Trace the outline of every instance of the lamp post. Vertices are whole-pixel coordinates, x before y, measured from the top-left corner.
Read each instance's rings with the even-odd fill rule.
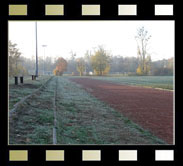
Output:
[[[38,50],[37,37],[37,20],[35,23],[35,32],[36,46],[36,69],[35,74],[37,78],[38,76]]]
[[[45,47],[46,49],[47,45],[42,45],[43,49],[44,47],[44,51],[43,64],[43,75],[45,75]]]

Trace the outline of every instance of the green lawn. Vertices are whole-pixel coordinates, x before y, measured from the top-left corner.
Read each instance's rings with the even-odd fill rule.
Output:
[[[173,90],[173,76],[129,76],[115,77],[101,76],[103,77],[97,76],[92,76],[88,78],[91,78],[101,80],[103,80],[119,84],[124,85],[129,85],[142,86],[156,88],[160,88],[164,89]]]

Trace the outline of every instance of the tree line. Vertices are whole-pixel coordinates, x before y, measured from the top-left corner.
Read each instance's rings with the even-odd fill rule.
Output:
[[[138,57],[134,57],[112,56],[107,56],[107,55],[102,48],[99,48],[94,55],[92,54],[88,55],[87,52],[84,57],[77,58],[73,57],[67,60],[67,61],[62,58],[59,58],[60,64],[63,62],[66,65],[62,65],[63,69],[62,75],[63,73],[73,75],[97,75],[99,76],[111,74],[135,75],[151,75],[162,76],[164,75],[169,76],[173,75],[173,64],[174,58],[165,59],[156,61],[152,61],[147,58],[148,59],[145,64],[144,69],[144,73],[142,73],[141,68],[139,72],[139,69],[142,62],[139,62],[139,58]]]
[[[62,58],[54,59],[50,57],[46,57],[44,60],[41,56],[38,61],[39,63],[39,74],[43,74],[43,68],[45,68],[45,74],[49,74],[62,75],[63,73],[73,75],[102,75],[113,74],[134,75],[138,75],[138,70],[140,62],[138,57],[124,57],[119,55],[115,56],[110,56],[110,54],[101,47],[94,53],[90,55],[90,51],[86,51],[85,57],[77,57],[77,55],[72,53],[70,58],[66,59]],[[9,76],[22,75],[35,74],[35,57],[29,58],[23,57],[20,52],[16,49],[11,49],[12,45],[16,46],[15,44],[11,44],[9,50],[10,48],[9,57]],[[166,59],[155,61],[150,62],[150,71],[147,75],[173,75],[173,58]]]

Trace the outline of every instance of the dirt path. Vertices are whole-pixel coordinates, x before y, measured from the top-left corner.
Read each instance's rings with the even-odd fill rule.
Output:
[[[72,78],[71,80],[82,85],[86,90],[99,99],[107,103],[112,107],[120,112],[131,120],[138,124],[144,128],[150,131],[155,135],[164,140],[169,144],[173,144],[173,92],[153,89],[149,88],[135,87],[134,86],[120,85],[109,83],[105,81],[97,80],[86,78]]]

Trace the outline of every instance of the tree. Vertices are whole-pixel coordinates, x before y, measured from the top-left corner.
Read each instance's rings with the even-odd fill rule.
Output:
[[[141,66],[138,66],[138,68],[136,70],[137,75],[143,75],[143,72]]]
[[[142,27],[137,30],[137,36],[135,36],[135,38],[137,42],[137,53],[139,61],[139,64],[137,70],[137,74],[140,73],[142,74],[140,75],[146,75],[150,73],[150,66],[151,60],[150,56],[147,51],[147,47],[150,39],[151,37],[152,36],[147,33],[149,32],[145,30],[144,27]]]
[[[85,70],[85,62],[83,58],[78,58],[77,61],[77,70],[80,74],[80,76],[83,76],[83,74]]]
[[[27,74],[27,70],[19,63],[22,61],[20,55],[22,54],[18,51],[20,50],[17,48],[17,44],[13,44],[10,40],[8,43],[8,49],[9,65],[9,76],[16,76],[21,74],[22,75]]]
[[[108,63],[105,69],[102,73],[102,75],[107,75],[109,73],[110,69],[111,68],[109,64]]]
[[[110,69],[109,66],[110,68],[109,60],[110,62],[110,58],[106,51],[103,49],[105,48],[99,47],[97,51],[94,52],[96,53],[92,56],[91,57],[91,61],[92,67],[96,75],[100,75],[101,76],[105,74],[103,73],[108,73],[109,71]],[[109,70],[107,70],[105,69],[108,68]],[[108,72],[104,72],[105,70]]]
[[[166,75],[172,76],[173,74],[173,64],[174,58],[168,58],[170,59],[165,59],[156,61],[152,63],[152,71],[153,75],[165,76]]]
[[[168,67],[171,71],[172,69],[172,74],[173,72],[173,68],[174,58],[173,57],[169,59],[168,60],[167,69]]]
[[[85,70],[87,74],[90,74],[88,73],[92,71],[91,59],[91,55],[92,57],[91,51],[87,50],[84,57],[85,63]]]
[[[53,72],[55,76],[56,75],[59,76],[63,75],[63,72],[67,70],[67,61],[63,58],[61,57],[57,59],[56,63],[56,67]]]

